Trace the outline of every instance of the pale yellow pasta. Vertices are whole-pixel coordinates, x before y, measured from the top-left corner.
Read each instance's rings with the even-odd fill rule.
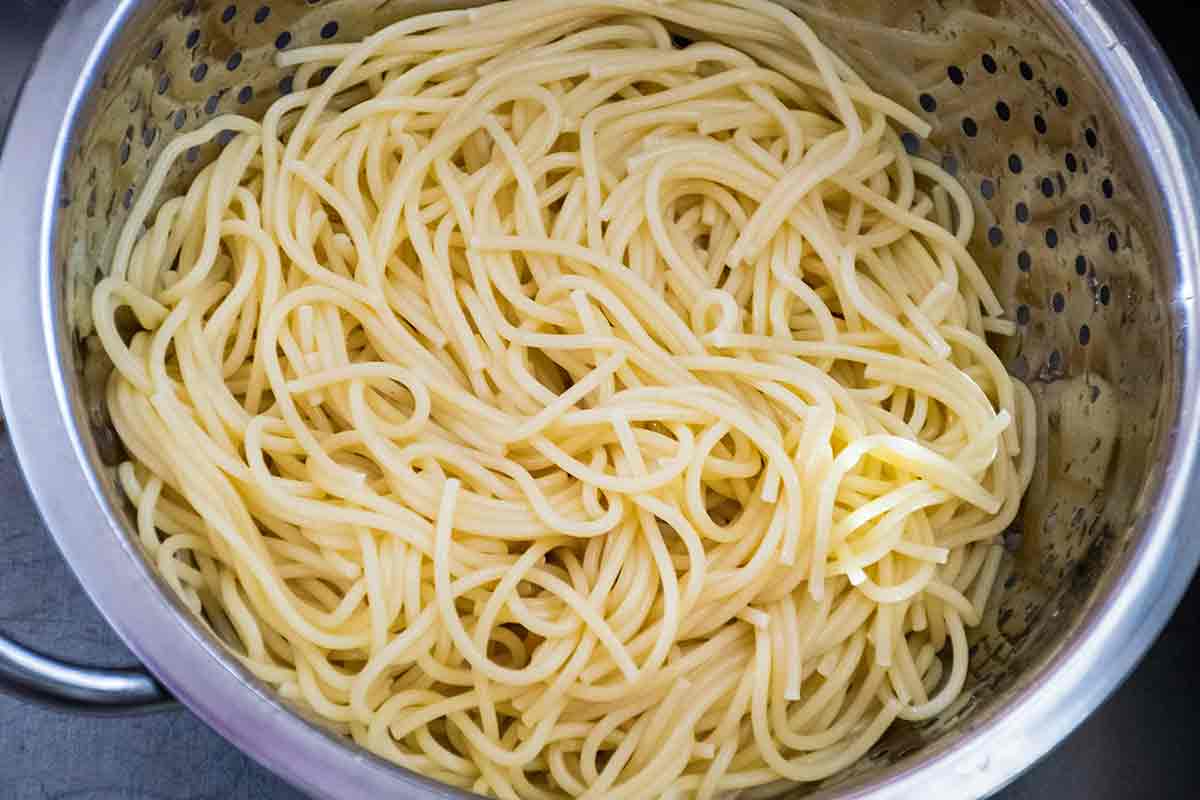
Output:
[[[926,133],[924,121],[864,84],[798,17],[765,0],[517,0],[404,20],[357,43],[295,49],[277,58],[297,70],[294,89],[261,118],[220,117],[169,144],[147,180],[92,301],[97,334],[114,364],[107,405],[128,454],[119,482],[137,509],[138,539],[172,588],[225,638],[248,669],[373,752],[441,781],[501,798],[715,796],[779,780],[819,781],[864,755],[895,719],[924,720],[949,707],[966,683],[967,628],[979,623],[1004,557],[995,537],[1013,520],[1032,473],[1035,411],[1029,390],[1009,377],[985,337],[1014,330],[970,252],[974,209],[950,175],[905,151],[894,128]],[[174,160],[226,130],[235,134],[181,197],[159,198]]]

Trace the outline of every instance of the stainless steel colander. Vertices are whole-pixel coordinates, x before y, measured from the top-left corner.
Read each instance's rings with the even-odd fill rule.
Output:
[[[1200,426],[1200,335],[1195,290],[1200,273],[1200,123],[1160,51],[1124,0],[830,0],[794,6],[877,88],[922,114],[934,125],[927,140],[905,133],[906,147],[957,174],[973,198],[979,222],[973,247],[1019,331],[996,344],[1011,371],[1032,386],[1039,409],[1038,468],[1020,518],[1004,536],[1008,557],[985,623],[974,635],[968,692],[932,724],[896,726],[859,764],[821,785],[788,790],[792,797],[980,797],[997,789],[1055,745],[1122,680],[1165,622],[1200,560],[1200,539],[1187,524],[1200,517],[1200,498],[1189,493]],[[3,402],[26,476],[56,539],[101,611],[169,691],[247,753],[304,789],[320,797],[451,797],[459,794],[386,763],[323,728],[253,679],[145,564],[135,543],[130,510],[113,481],[120,450],[100,400],[107,367],[91,336],[87,297],[104,270],[138,187],[166,142],[223,112],[258,113],[291,87],[291,75],[274,64],[275,51],[322,41],[354,41],[392,20],[451,4],[418,0],[171,0],[76,0],[68,5],[24,90],[0,167],[4,256],[0,301]],[[139,671],[110,672],[54,663],[0,636],[0,677],[47,696],[120,710],[163,699],[158,683]],[[171,177],[185,183],[224,142],[188,151]]]

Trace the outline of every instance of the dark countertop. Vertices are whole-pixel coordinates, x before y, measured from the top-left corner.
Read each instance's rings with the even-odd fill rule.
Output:
[[[292,800],[302,796],[241,754],[183,709],[125,718],[84,717],[38,707],[0,694],[0,799],[77,798],[91,800],[241,800]],[[1185,798],[1197,796],[1200,768],[1195,742],[1200,741],[1200,683],[1195,666],[1200,656],[1200,584],[1198,580],[1143,663],[1113,697],[1053,753],[998,796],[1003,800],[1065,799],[1118,800],[1133,797]],[[87,599],[44,528],[27,493],[7,439],[0,432],[0,628],[28,644],[69,659],[105,665],[131,664],[134,660]],[[5,128],[21,80],[62,0],[0,0],[0,132]],[[1137,2],[1196,95],[1200,97],[1200,58],[1190,26],[1178,24],[1178,3]]]

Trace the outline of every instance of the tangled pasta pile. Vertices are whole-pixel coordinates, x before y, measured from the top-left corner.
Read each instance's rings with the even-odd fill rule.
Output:
[[[968,662],[965,628],[978,623],[1001,560],[995,537],[1013,519],[1032,470],[1034,417],[1029,391],[1009,377],[984,337],[1013,331],[971,254],[972,207],[963,189],[935,164],[907,154],[890,122],[924,133],[923,120],[870,89],[794,15],[760,0],[515,0],[475,10],[432,13],[392,25],[358,44],[319,45],[280,54],[296,85],[258,121],[226,115],[170,143],[144,186],[92,305],[97,332],[114,365],[107,407],[130,456],[118,474],[137,511],[140,539],[168,583],[232,645],[247,668],[378,754],[437,780],[503,798],[709,796],[775,781],[821,780],[861,757],[895,719],[929,719],[962,692]],[[172,162],[227,130],[236,133],[180,197],[158,198]],[[123,337],[117,315],[128,307],[140,329]]]

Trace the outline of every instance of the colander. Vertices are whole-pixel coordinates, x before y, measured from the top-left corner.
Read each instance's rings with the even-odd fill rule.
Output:
[[[1011,372],[1031,385],[1039,412],[1037,472],[1017,523],[1004,534],[1005,567],[982,627],[973,633],[968,690],[938,720],[895,727],[857,765],[821,784],[787,789],[788,797],[982,797],[1000,788],[1066,736],[1126,675],[1167,620],[1200,560],[1200,539],[1187,524],[1200,517],[1200,497],[1191,491],[1200,423],[1200,333],[1195,293],[1199,270],[1200,124],[1178,80],[1125,0],[829,0],[794,7],[877,88],[929,119],[934,132],[924,140],[904,132],[905,147],[958,175],[972,196],[979,222],[973,249],[1019,329],[1016,336],[994,342]],[[317,43],[355,40],[393,20],[451,4],[410,0],[207,0],[193,1],[75,0],[68,4],[25,87],[0,166],[4,263],[0,301],[3,402],[25,474],[48,525],[91,597],[149,670],[107,671],[57,663],[0,636],[0,677],[27,691],[81,707],[123,712],[163,701],[168,691],[249,755],[315,796],[344,798],[461,796],[455,792],[376,758],[280,698],[247,673],[202,621],[191,615],[144,561],[135,542],[133,514],[113,480],[121,450],[101,401],[108,366],[91,333],[87,296],[109,263],[115,240],[142,181],[166,142],[224,112],[256,114],[292,87],[292,75],[274,65],[275,51]],[[209,161],[227,139],[188,152],[171,174],[180,185]]]

